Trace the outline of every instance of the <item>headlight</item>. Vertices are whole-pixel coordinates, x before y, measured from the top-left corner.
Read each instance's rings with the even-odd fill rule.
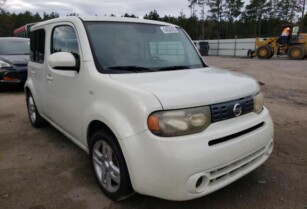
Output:
[[[260,92],[253,97],[254,103],[254,112],[259,114],[260,113],[262,112],[264,104],[264,97],[262,93]]]
[[[12,66],[8,63],[2,60],[0,60],[0,68],[6,67],[10,67]]]
[[[211,115],[210,108],[207,106],[202,107],[187,109],[178,110],[162,111],[156,112],[150,115],[148,119],[148,126],[150,131],[156,135],[163,136],[178,136],[196,133],[201,132],[209,126],[211,122]]]

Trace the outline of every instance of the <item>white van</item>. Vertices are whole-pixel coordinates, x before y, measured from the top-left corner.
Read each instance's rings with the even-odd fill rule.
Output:
[[[88,17],[64,17],[36,24],[31,30],[31,60],[28,65],[28,77],[25,87],[29,117],[33,127],[40,127],[47,121],[89,154],[92,164],[92,169],[103,192],[113,200],[120,200],[135,192],[171,200],[187,200],[203,196],[221,188],[242,177],[262,164],[269,156],[273,148],[273,124],[268,110],[263,106],[264,100],[257,82],[248,76],[207,66],[187,34],[178,26],[160,22],[130,18]]]

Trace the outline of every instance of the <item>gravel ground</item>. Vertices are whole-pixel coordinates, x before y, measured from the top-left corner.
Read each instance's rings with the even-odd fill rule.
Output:
[[[84,152],[51,126],[40,129],[34,129],[29,123],[26,112],[25,97],[22,90],[13,90],[0,93],[0,209],[45,209],[49,208],[80,209],[92,209],[97,208],[114,209],[121,208],[126,209],[134,208],[141,209],[160,208],[181,208],[246,209],[307,209],[307,203],[307,60],[301,61],[290,61],[286,59],[277,59],[265,60],[238,58],[212,57],[205,57],[206,62],[210,65],[244,73],[252,76],[258,80],[266,98],[266,105],[269,109],[273,118],[275,126],[275,149],[268,161],[256,170],[232,184],[214,193],[198,199],[182,202],[173,202],[137,194],[122,202],[118,203],[113,202],[104,196],[96,184],[94,177],[90,169],[89,157]]]

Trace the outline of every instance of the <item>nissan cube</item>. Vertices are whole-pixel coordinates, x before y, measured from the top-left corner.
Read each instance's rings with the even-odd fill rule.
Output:
[[[87,17],[65,17],[39,23],[31,28],[30,55],[31,60],[28,65],[28,78],[25,85],[26,98],[30,122],[35,127],[41,127],[48,122],[89,154],[93,173],[104,194],[114,200],[121,200],[134,192],[170,200],[187,200],[200,197],[222,188],[252,171],[266,161],[273,149],[273,124],[268,110],[263,106],[264,100],[257,81],[245,75],[208,66],[203,60],[190,38],[182,28],[168,23],[131,18]]]

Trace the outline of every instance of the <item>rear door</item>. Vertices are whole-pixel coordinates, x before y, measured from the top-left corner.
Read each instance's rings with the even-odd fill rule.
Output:
[[[45,42],[46,38],[46,34],[45,29],[38,29],[30,33],[31,38],[30,45],[30,61],[28,64],[28,79],[30,79],[34,88],[31,89],[37,107],[41,115],[46,115],[46,107],[45,109],[46,101],[46,84],[45,80],[46,76],[46,72],[45,47],[46,43]]]

